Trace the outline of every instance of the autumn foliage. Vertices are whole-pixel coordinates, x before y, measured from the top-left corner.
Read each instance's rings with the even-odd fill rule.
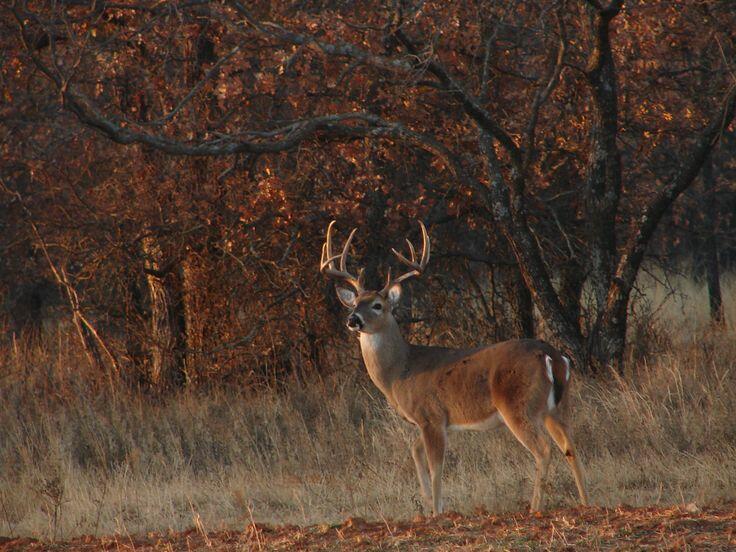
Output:
[[[5,2],[0,9],[2,196],[0,292],[9,333],[40,334],[41,320],[69,320],[100,376],[163,387],[210,381],[272,382],[289,372],[329,371],[346,361],[341,312],[329,286],[317,272],[319,248],[327,222],[337,218],[340,230],[360,227],[355,254],[367,268],[369,284],[377,286],[388,266],[388,249],[424,219],[437,246],[429,277],[416,285],[401,317],[415,341],[455,343],[537,334],[556,342],[584,371],[619,364],[624,353],[629,302],[642,264],[651,255],[667,268],[714,243],[716,265],[733,257],[733,194],[736,16],[726,3],[574,0],[533,2],[255,2],[191,0],[123,2]],[[712,254],[700,264],[713,268]],[[711,177],[700,182],[705,165]]]

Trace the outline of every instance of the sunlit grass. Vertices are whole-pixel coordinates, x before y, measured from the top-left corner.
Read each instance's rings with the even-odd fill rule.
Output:
[[[36,348],[17,343],[5,349],[0,388],[0,533],[62,538],[88,533],[121,534],[189,527],[199,522],[207,530],[242,527],[254,520],[276,523],[331,523],[354,515],[371,519],[412,517],[422,510],[408,447],[415,432],[392,413],[357,363],[327,378],[308,383],[289,381],[280,392],[250,393],[235,388],[183,393],[163,400],[134,391],[97,386],[77,353],[74,338],[55,338]],[[689,307],[664,305],[647,324],[652,335],[667,335],[654,354],[638,358],[621,378],[612,374],[593,382],[575,378],[573,431],[585,464],[591,500],[595,505],[709,503],[736,497],[736,426],[732,420],[736,405],[736,344],[733,331],[718,332],[708,327],[703,290],[691,283]],[[447,463],[445,491],[448,508],[468,513],[481,506],[492,512],[527,508],[533,467],[531,456],[504,430],[490,433],[452,435]],[[576,504],[575,488],[564,461],[555,456],[547,491],[547,507]],[[733,278],[726,280],[726,315],[734,321]]]

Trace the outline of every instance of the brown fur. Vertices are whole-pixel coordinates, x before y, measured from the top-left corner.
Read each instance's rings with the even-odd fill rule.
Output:
[[[422,491],[435,513],[441,512],[441,480],[448,429],[477,424],[499,425],[498,413],[502,416],[502,421],[535,458],[536,472],[531,507],[535,511],[541,507],[541,488],[549,463],[551,447],[549,436],[553,439],[568,460],[583,504],[587,503],[581,468],[563,418],[564,404],[557,405],[550,411],[548,402],[553,383],[547,378],[545,356],[551,357],[554,380],[558,386],[566,384],[566,366],[560,354],[545,342],[529,339],[508,341],[476,349],[452,349],[411,345],[405,342],[390,310],[401,292],[398,285],[384,292],[363,292],[347,304],[362,321],[360,340],[363,357],[370,377],[396,411],[420,430],[420,438],[411,446]]]
[[[347,271],[347,254],[357,229],[351,232],[340,254],[335,256],[332,246],[332,232],[335,225],[333,220],[328,227],[320,265],[321,272],[350,284],[354,290],[337,287],[339,300],[351,310],[347,327],[360,333],[361,350],[369,376],[395,410],[404,418],[418,427],[420,435],[411,448],[423,495],[436,514],[442,512],[441,483],[448,429],[488,429],[504,423],[514,435],[535,457],[536,473],[531,503],[532,510],[539,510],[541,503],[541,488],[549,465],[551,436],[568,460],[583,504],[587,502],[580,463],[562,417],[567,368],[561,355],[545,342],[534,340],[514,340],[475,349],[452,349],[411,345],[404,340],[391,311],[398,303],[401,292],[400,282],[423,273],[430,257],[430,240],[424,224],[420,222],[423,242],[421,258],[417,263],[414,245],[409,242],[409,258],[392,249],[397,258],[411,270],[393,280],[389,275],[386,286],[379,292],[366,291],[363,286],[363,271],[356,277]]]

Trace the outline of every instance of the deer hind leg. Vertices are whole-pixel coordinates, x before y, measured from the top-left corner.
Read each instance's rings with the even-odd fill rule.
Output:
[[[582,467],[573,442],[565,425],[561,422],[549,414],[545,419],[545,425],[550,435],[564,455],[570,467],[577,487],[580,499],[582,505],[588,505],[588,500],[584,485],[584,481]]]
[[[420,435],[414,442],[411,449],[412,456],[415,463],[416,470],[420,485],[421,493],[423,497],[425,504],[428,508],[432,506],[430,475],[427,457],[422,437]]]
[[[442,498],[441,483],[444,461],[444,456],[446,445],[446,431],[444,427],[426,426],[421,429],[421,438],[426,452],[431,482],[433,514],[436,515],[442,513]]]
[[[541,426],[541,420],[537,424],[525,413],[514,412],[503,409],[507,411],[501,411],[507,426],[519,442],[530,451],[535,460],[535,475],[534,486],[530,506],[531,511],[540,511],[542,498],[542,487],[547,475],[551,453],[551,446],[548,438]]]

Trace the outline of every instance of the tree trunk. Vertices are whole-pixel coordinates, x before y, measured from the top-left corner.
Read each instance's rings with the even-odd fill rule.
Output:
[[[183,360],[183,367],[186,383],[192,382],[198,374],[198,355],[197,351],[201,351],[203,347],[203,335],[201,319],[198,315],[198,310],[196,306],[196,285],[191,258],[185,257],[180,264],[181,294],[181,310],[183,322],[182,338],[186,341],[182,344],[184,349]]]
[[[590,240],[587,259],[590,288],[593,294],[597,312],[603,312],[610,280],[613,273],[617,248],[616,241],[616,219],[621,189],[621,157],[617,144],[618,122],[618,100],[616,70],[610,38],[610,23],[620,11],[621,0],[613,0],[610,10],[596,10],[592,23],[593,45],[586,70],[586,75],[592,98],[592,117],[589,130],[589,150],[584,198],[586,224]]]
[[[706,205],[704,227],[705,234],[704,253],[704,259],[709,300],[711,321],[714,326],[722,326],[725,322],[721,289],[720,284],[720,268],[718,256],[717,230],[718,220],[718,211],[712,163],[710,156],[703,166],[703,179]]]
[[[514,268],[510,276],[512,280],[509,287],[514,311],[513,321],[514,327],[514,334],[520,338],[531,338],[535,337],[535,325],[532,296],[525,284],[520,272],[518,268]]]
[[[580,331],[576,323],[569,318],[551,281],[538,246],[532,234],[527,219],[522,194],[516,194],[512,203],[509,198],[508,189],[499,168],[500,164],[493,147],[492,138],[486,132],[481,132],[479,138],[479,147],[484,156],[490,184],[487,188],[480,188],[483,192],[494,220],[505,236],[517,261],[522,278],[533,299],[550,330],[556,336],[563,351],[580,369],[585,370],[588,363],[587,351]],[[522,175],[512,170],[511,179],[523,179]],[[522,183],[515,183],[514,187],[522,189]]]
[[[131,278],[128,283],[128,290],[125,308],[125,344],[127,357],[132,365],[135,379],[131,378],[130,383],[137,385],[144,383],[146,372],[147,355],[145,349],[143,335],[149,333],[145,324],[145,298],[146,290],[137,278]]]
[[[719,111],[699,136],[695,144],[684,158],[680,167],[669,183],[659,189],[658,193],[636,220],[626,244],[618,258],[618,264],[609,288],[604,312],[599,315],[592,334],[593,341],[589,340],[594,360],[608,362],[617,368],[622,363],[625,343],[628,301],[648,245],[662,218],[668,211],[674,202],[692,183],[697,177],[721,134],[723,128],[728,126],[736,113],[736,87],[732,87],[728,93]]]
[[[162,387],[172,381],[176,368],[174,350],[175,340],[172,329],[170,297],[164,281],[164,277],[156,274],[163,266],[163,254],[159,245],[153,237],[147,236],[141,240],[143,254],[146,271],[146,278],[148,286],[150,307],[150,362],[148,371],[149,381],[153,387]]]
[[[582,313],[581,305],[582,295],[582,291],[585,280],[585,273],[582,267],[576,262],[572,260],[568,260],[563,266],[559,274],[559,289],[558,294],[563,307],[569,318],[576,323],[582,333],[585,329],[585,321],[581,319]]]
[[[626,343],[626,335],[628,311],[628,299],[619,303],[622,308],[608,318],[602,318],[600,323],[596,324],[591,330],[588,336],[588,348],[589,370],[594,373],[599,373],[611,369],[617,371],[622,370]]]

